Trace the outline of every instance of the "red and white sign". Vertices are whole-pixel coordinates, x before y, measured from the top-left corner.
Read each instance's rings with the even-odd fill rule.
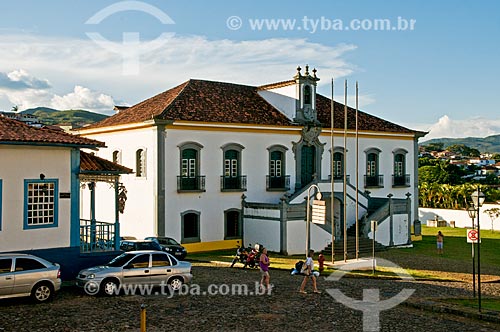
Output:
[[[478,235],[479,235],[477,230],[475,229],[471,229],[467,230],[467,243],[478,243]]]

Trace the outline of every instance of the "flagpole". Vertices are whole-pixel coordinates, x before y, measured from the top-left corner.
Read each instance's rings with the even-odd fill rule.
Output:
[[[358,128],[358,105],[359,107],[358,100],[358,83],[356,80],[356,111],[355,120],[356,152],[355,164],[356,178],[356,205],[355,203],[356,208],[355,212],[356,218],[355,223],[356,221],[356,259],[359,259],[359,204],[358,199],[359,199],[358,195],[359,191],[359,183],[358,179],[359,175],[359,168],[358,161],[359,151]]]
[[[347,187],[346,182],[347,175],[346,177],[347,155],[347,80],[345,80],[344,93],[345,100],[344,103],[344,147],[343,170],[343,229],[344,251],[344,261],[347,261],[347,206],[346,201],[347,197],[346,192]]]
[[[331,236],[332,244],[331,248],[332,250],[331,259],[333,265],[335,261],[335,251],[334,253],[335,245],[335,222],[334,215],[335,217],[334,210],[334,105],[334,80],[332,77],[331,84],[331,125],[330,123],[331,131]]]

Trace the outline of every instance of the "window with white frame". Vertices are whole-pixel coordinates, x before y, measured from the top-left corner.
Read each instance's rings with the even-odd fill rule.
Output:
[[[334,177],[335,179],[339,179],[343,177],[343,153],[339,152],[335,152],[334,155],[334,167],[333,165]]]
[[[196,176],[197,174],[197,151],[194,149],[185,149],[182,151],[181,170],[181,175],[184,177],[188,177],[192,178]]]
[[[238,175],[238,167],[239,155],[238,151],[234,150],[229,150],[225,152],[224,167],[224,176],[227,177],[237,177]]]
[[[378,175],[378,154],[374,153],[369,153],[367,156],[366,175],[369,176],[374,176]]]
[[[58,180],[25,180],[25,228],[57,226],[58,200]]]
[[[405,156],[402,154],[395,154],[394,159],[394,175],[397,176],[404,176],[405,174]]]

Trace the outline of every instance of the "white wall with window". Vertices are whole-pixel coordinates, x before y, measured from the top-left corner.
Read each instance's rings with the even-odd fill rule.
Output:
[[[165,224],[164,233],[181,242],[183,237],[183,212],[195,210],[200,212],[198,220],[199,241],[203,243],[222,241],[227,237],[226,211],[241,209],[242,193],[248,202],[278,203],[282,196],[295,190],[296,165],[292,142],[299,142],[301,138],[301,127],[268,128],[242,125],[218,125],[185,123],[167,127],[164,133],[164,150],[159,152],[164,156]],[[158,234],[155,212],[157,208],[155,192],[158,167],[156,144],[158,134],[154,126],[130,130],[109,132],[84,136],[104,141],[109,148],[97,152],[109,160],[114,149],[122,151],[122,165],[135,169],[135,152],[142,148],[146,150],[146,177],[140,178],[134,174],[121,177],[129,193],[124,215],[120,215],[121,225],[121,234],[142,237]],[[366,170],[366,150],[373,148],[378,150],[378,172],[384,177],[383,186],[369,189],[373,197],[386,197],[390,192],[396,198],[406,198],[405,194],[412,188],[394,188],[391,184],[391,177],[394,171],[394,149],[403,149],[410,152],[404,158],[408,169],[414,169],[414,140],[410,134],[392,134],[362,133],[359,140],[358,173],[360,190],[364,191],[363,180]],[[111,202],[113,192],[107,187],[97,193],[97,219],[114,220],[114,211],[107,202]],[[327,129],[318,137],[324,148],[318,180],[328,180],[331,172],[330,163],[330,135]],[[178,191],[178,176],[195,174],[205,177],[205,191]],[[347,142],[347,152],[341,156],[346,160],[350,184],[355,185],[355,175],[356,148],[354,136],[350,131]],[[266,177],[279,172],[283,175],[291,175],[289,191],[271,191],[267,189]],[[246,176],[246,190],[221,190],[221,177],[227,176]],[[335,131],[334,152],[344,152],[342,131]],[[282,161],[272,155],[272,146],[282,146]],[[82,195],[82,200],[88,200],[88,193]],[[190,241],[198,237],[187,234]],[[412,207],[415,203],[415,198],[412,194]],[[190,153],[182,154],[192,148]],[[196,148],[188,145],[195,144]]]
[[[2,157],[2,166],[0,170],[0,206],[1,223],[0,228],[0,252],[33,249],[40,249],[64,247],[70,247],[70,230],[71,200],[67,198],[60,198],[60,193],[71,193],[71,171],[70,167],[71,153],[69,148],[16,146],[2,145],[0,149]]]
[[[125,186],[127,190],[127,200],[125,206],[125,213],[120,215],[120,234],[125,235],[133,235],[139,238],[157,235],[155,217],[156,203],[155,205],[156,157],[157,152],[156,145],[156,132],[149,127],[125,131],[118,131],[86,136],[88,137],[106,142],[107,148],[94,151],[97,155],[108,160],[113,160],[114,151],[120,151],[121,164],[136,171],[137,165],[137,150],[143,150],[145,155],[144,176],[138,177],[135,173],[121,176],[120,180]],[[96,183],[96,220],[114,222],[115,218],[114,203],[114,192],[107,183]],[[81,189],[80,215],[84,218],[90,219],[90,193],[88,187]]]

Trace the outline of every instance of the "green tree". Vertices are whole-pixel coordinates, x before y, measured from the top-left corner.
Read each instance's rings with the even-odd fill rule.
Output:
[[[470,157],[479,157],[480,155],[480,151],[474,148],[471,148],[463,144],[456,144],[449,146],[445,149],[456,154],[459,154],[463,156]]]
[[[429,143],[421,146],[425,149],[425,151],[429,152],[433,151],[437,151],[439,152],[444,150],[444,143]]]

